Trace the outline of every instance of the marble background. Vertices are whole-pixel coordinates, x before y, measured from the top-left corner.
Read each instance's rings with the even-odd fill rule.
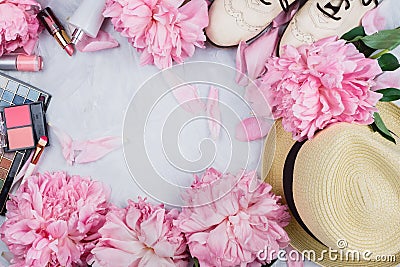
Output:
[[[36,52],[44,58],[44,70],[36,73],[6,72],[8,74],[49,92],[53,95],[47,114],[48,122],[64,130],[75,139],[80,140],[93,139],[105,136],[122,136],[125,113],[133,96],[143,82],[159,71],[155,66],[139,66],[139,55],[127,40],[114,31],[110,22],[106,21],[103,26],[103,30],[107,31],[117,39],[120,44],[118,48],[103,51],[88,53],[76,53],[73,57],[69,57],[58,45],[54,39],[45,31],[41,34],[38,48]],[[125,162],[123,149],[118,149],[97,162],[81,165],[69,166],[62,155],[60,145],[55,137],[54,132],[50,129],[51,147],[46,149],[39,166],[39,171],[48,171],[63,170],[105,182],[112,187],[112,201],[119,206],[124,206],[127,199],[135,199],[140,195],[145,195],[132,178]],[[207,122],[203,121],[189,126],[183,134],[180,144],[183,154],[189,159],[196,159],[200,152],[197,146],[205,138],[209,137]],[[195,55],[189,61],[207,61],[221,63],[234,67],[236,48],[216,48],[210,44],[206,44],[206,49],[197,49]],[[64,24],[67,18],[71,16],[81,1],[77,0],[62,1],[58,0],[40,1],[43,6],[50,6]],[[215,142],[216,152],[215,161],[212,165],[218,168],[226,165],[226,154],[230,148],[230,142],[237,142],[234,137],[229,138],[229,131],[222,134],[220,139]],[[248,145],[252,154],[249,158],[248,169],[259,169],[259,162],[263,141],[259,140]],[[239,104],[237,96],[221,93],[221,100],[235,107],[238,116],[244,118],[249,116],[249,111],[247,107]],[[387,0],[388,14],[397,26],[399,25],[400,2],[395,0]],[[193,176],[172,169],[163,174],[173,179],[179,180],[184,184],[189,184]],[[222,116],[223,124],[231,128],[239,122],[238,118],[229,119]],[[207,96],[207,88],[200,88],[200,95]],[[1,242],[0,251],[4,251],[8,248]],[[244,166],[237,166],[229,171],[236,171]],[[160,157],[160,166],[167,165]],[[285,266],[285,263],[279,262],[274,266]],[[307,267],[316,266],[312,263],[306,263]],[[172,97],[166,102],[175,103]],[[4,260],[0,258],[0,263],[7,264]]]

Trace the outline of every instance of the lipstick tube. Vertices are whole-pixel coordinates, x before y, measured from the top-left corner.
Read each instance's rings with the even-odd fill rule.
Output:
[[[33,56],[25,55],[7,55],[0,57],[0,69],[3,70],[14,70],[21,71],[34,72],[42,70],[43,64],[42,58],[40,56],[32,55]]]
[[[37,17],[42,23],[50,34],[54,37],[63,49],[71,56],[73,55],[74,51],[73,45],[71,43],[70,37],[68,36],[64,28],[53,12],[49,7],[46,7],[46,8],[39,12]]]

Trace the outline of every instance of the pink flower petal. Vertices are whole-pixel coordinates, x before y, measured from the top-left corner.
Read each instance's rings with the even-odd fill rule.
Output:
[[[207,245],[209,249],[213,251],[213,255],[217,256],[218,258],[222,258],[225,256],[224,253],[226,248],[226,244],[229,243],[229,239],[228,232],[229,223],[226,221],[224,221],[212,230],[211,229],[209,237],[207,241]]]
[[[136,254],[130,253],[121,249],[110,248],[100,247],[95,247],[92,251],[92,253],[96,255],[96,259],[93,265],[93,266],[98,267],[108,266],[119,267],[124,267],[129,266],[129,264],[136,261],[138,256],[134,255]]]
[[[184,2],[184,0],[165,0],[165,2],[172,6],[176,7],[180,7]]]
[[[155,244],[154,244],[153,248],[156,254],[162,257],[168,258],[169,257],[173,257],[174,255],[175,250],[175,246],[171,244],[168,240],[160,240]]]
[[[22,48],[25,53],[29,55],[32,55],[34,50],[37,46],[37,40],[35,39],[32,39],[28,40]]]
[[[121,6],[117,4],[113,4],[109,6],[104,10],[103,15],[105,17],[115,17],[119,15],[122,11],[122,6]]]
[[[248,46],[246,42],[242,41],[241,41],[238,46],[238,47],[236,55],[236,70],[237,70],[235,79],[238,84],[242,86],[246,86],[248,83],[248,78],[246,74],[247,72],[247,66],[245,56],[245,51]]]
[[[254,80],[258,78],[264,71],[265,67],[265,63],[273,54],[276,48],[277,43],[278,39],[278,28],[274,28],[265,33],[248,46],[244,41],[240,42],[238,48],[236,56],[236,67],[237,71],[236,76],[236,81],[239,85],[244,86],[248,85],[249,82],[248,79]]]
[[[285,248],[286,254],[287,266],[290,267],[303,267],[304,265],[304,263],[302,259],[302,254],[296,251],[293,247],[289,245],[289,246]]]
[[[247,63],[247,69],[249,78],[253,80],[257,78],[261,75],[265,68],[265,62],[274,54],[278,40],[278,36],[279,28],[273,28],[266,33],[261,36],[248,46],[245,50],[244,54],[245,58],[245,62]]]
[[[197,92],[197,88],[191,85],[185,85],[173,90],[172,92],[174,96],[182,108],[189,112],[193,114],[202,114],[205,110],[205,106],[203,102],[201,101]]]
[[[59,141],[62,147],[63,156],[70,165],[77,163],[81,164],[96,161],[100,159],[121,146],[122,145],[120,137],[105,137],[97,139],[92,140],[80,141],[75,141],[65,132],[55,126],[51,126]]]
[[[73,150],[80,152],[75,159],[75,162],[81,164],[96,161],[102,158],[111,152],[121,147],[121,138],[117,137],[104,137],[98,139],[81,142],[74,141],[72,146]]]
[[[162,257],[158,257],[155,253],[152,253],[149,249],[144,255],[139,262],[138,267],[157,267],[161,266],[170,267],[174,267],[176,266],[172,260],[167,258]]]
[[[298,10],[300,6],[300,1],[296,1],[289,9],[287,12],[283,11],[272,21],[272,26],[275,28],[279,27],[285,24],[291,20]]]
[[[207,104],[207,115],[209,116],[208,123],[209,129],[211,133],[211,135],[214,140],[218,139],[218,138],[220,134],[221,124],[220,126],[221,120],[221,115],[219,107],[219,92],[217,87],[211,86],[209,92]]]
[[[163,76],[166,81],[171,88],[178,87],[172,90],[173,95],[181,107],[188,112],[196,115],[203,114],[206,110],[206,106],[201,100],[198,94],[197,88],[194,86],[189,84],[185,84],[185,83],[181,78],[171,71],[164,71]]]
[[[198,27],[203,28],[207,27],[209,23],[208,14],[208,6],[206,1],[200,0],[191,0],[179,8],[179,11],[188,19],[184,20],[184,24],[189,22],[193,25],[197,25]]]
[[[265,33],[264,33],[249,45],[245,41],[240,42],[238,48],[236,56],[236,67],[237,71],[236,78],[237,83],[242,86],[247,86],[249,82],[248,78],[254,80],[258,78],[265,70],[265,62],[273,55],[274,55],[279,37],[278,35],[280,26],[288,22],[293,16],[299,8],[299,2],[297,2],[290,8],[289,12],[282,12],[273,20],[272,24],[273,26]],[[247,72],[248,77],[246,75]]]
[[[259,119],[255,117],[250,117],[240,122],[236,127],[236,133],[235,135],[237,140],[245,142],[246,141],[251,141],[263,138],[267,135],[271,127],[273,122],[271,121],[267,121],[263,119]]]
[[[379,6],[378,7],[367,12],[362,19],[362,25],[364,28],[365,32],[367,35],[371,35],[381,30],[384,30],[386,25],[386,19]]]
[[[260,80],[256,80],[252,83],[248,83],[250,84],[245,88],[245,94],[244,96],[247,101],[251,104],[252,111],[256,117],[261,117],[272,118],[272,114],[271,111],[267,97],[260,86],[261,81]]]
[[[48,233],[53,237],[51,238],[60,238],[64,237],[67,232],[67,223],[64,221],[56,221],[54,222],[49,224],[46,229]]]
[[[377,77],[375,81],[376,83],[372,88],[372,90],[376,90],[388,88],[400,88],[400,68],[394,71],[387,71]]]
[[[62,153],[69,165],[72,165],[75,160],[74,152],[72,150],[72,138],[65,132],[58,128],[54,126],[50,126],[53,130],[59,141],[62,148]]]
[[[108,33],[101,30],[100,30],[96,38],[92,38],[89,36],[85,35],[81,41],[76,45],[76,48],[81,52],[91,52],[108,49],[118,47],[119,43]]]
[[[149,218],[141,223],[141,235],[144,237],[142,241],[148,246],[150,247],[154,246],[162,234],[163,221],[162,221],[165,215],[165,211],[161,209],[155,212],[149,216]]]

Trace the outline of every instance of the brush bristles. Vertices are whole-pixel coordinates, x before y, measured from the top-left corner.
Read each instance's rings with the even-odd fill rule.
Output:
[[[46,146],[48,142],[48,138],[46,136],[42,136],[39,141],[38,144],[41,146]]]

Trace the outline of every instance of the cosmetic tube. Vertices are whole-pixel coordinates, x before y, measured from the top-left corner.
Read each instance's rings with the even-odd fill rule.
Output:
[[[32,55],[3,55],[0,59],[0,69],[3,70],[14,70],[21,71],[34,72],[42,70],[43,66],[43,62],[41,57],[40,56]]]
[[[76,28],[75,29],[72,35],[72,43],[77,44],[82,38],[85,34],[93,38],[96,37],[102,24],[104,20],[102,13],[105,7],[106,0],[84,0],[78,8],[70,19],[69,24]]]
[[[50,34],[54,37],[63,49],[71,56],[73,55],[74,51],[73,44],[72,46],[71,41],[64,28],[53,12],[49,7],[46,7],[46,8],[39,12],[38,14],[38,18],[42,23]]]

